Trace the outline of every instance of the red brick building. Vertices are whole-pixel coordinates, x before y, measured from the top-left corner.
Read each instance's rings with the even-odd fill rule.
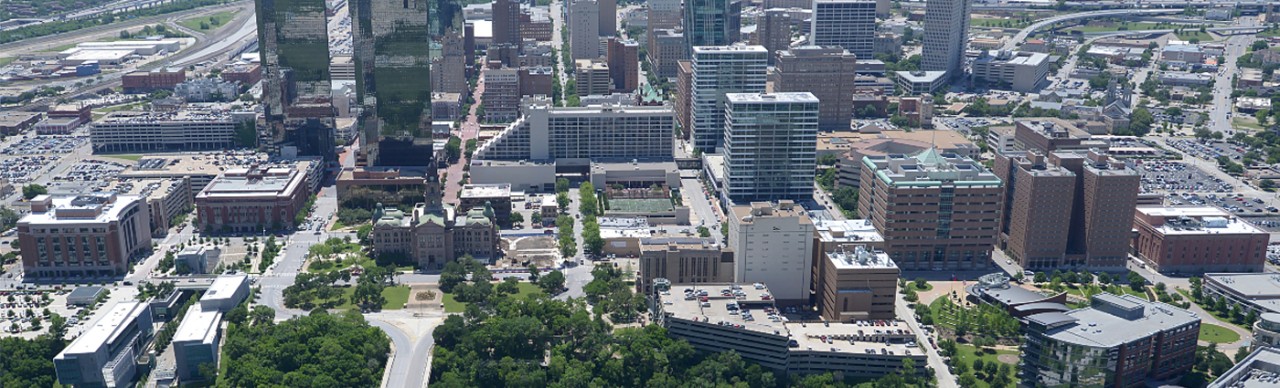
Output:
[[[151,236],[149,207],[138,196],[121,196],[113,194],[93,194],[69,197],[38,196],[31,201],[31,213],[19,220],[17,226],[24,271],[28,277],[83,277],[116,276],[127,273],[130,259],[151,250]]]
[[[123,88],[126,93],[143,93],[161,89],[172,89],[178,84],[186,81],[185,71],[179,68],[172,69],[162,68],[150,71],[137,71],[127,74],[122,77],[122,84]]]
[[[195,201],[200,226],[203,231],[216,233],[243,232],[260,232],[264,230],[277,230],[293,225],[297,213],[303,210],[310,193],[305,173],[295,168],[264,168],[253,166],[246,169],[236,169],[228,170],[212,181],[196,196]]]
[[[611,91],[629,93],[635,91],[639,86],[639,62],[638,51],[639,47],[637,41],[614,38],[609,38],[607,57],[612,85]]]
[[[261,66],[254,64],[241,64],[223,70],[220,76],[223,79],[229,81],[235,81],[240,83],[242,87],[249,87],[261,81],[262,77],[262,73]]]
[[[1132,242],[1133,253],[1154,269],[1163,272],[1261,272],[1264,268],[1269,237],[1268,233],[1216,207],[1202,206],[1174,207],[1152,206],[1141,206],[1136,208],[1133,226],[1137,233]]]

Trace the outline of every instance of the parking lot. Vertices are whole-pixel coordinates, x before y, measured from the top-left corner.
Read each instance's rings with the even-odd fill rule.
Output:
[[[76,163],[71,168],[60,175],[53,178],[54,181],[73,182],[100,182],[105,186],[109,181],[114,179],[117,175],[127,167],[124,163],[91,159],[87,159]]]
[[[1233,185],[1185,163],[1176,161],[1153,161],[1135,160],[1133,167],[1141,176],[1141,193],[1166,192],[1176,193],[1185,192],[1208,193],[1231,193]]]
[[[59,159],[59,157],[53,156],[35,155],[37,156],[23,156],[0,159],[0,178],[3,178],[14,184],[24,184],[35,180],[41,174],[47,170],[52,168]]]
[[[8,335],[20,336],[26,338],[33,338],[48,331],[50,315],[45,315],[46,311],[52,314],[57,314],[67,319],[67,325],[69,329],[75,328],[79,329],[78,325],[83,324],[82,319],[87,315],[78,313],[85,308],[66,306],[66,297],[69,289],[54,291],[0,291],[0,331]],[[35,321],[40,321],[39,329],[33,329]]]
[[[1240,160],[1246,151],[1243,147],[1229,143],[1225,141],[1207,141],[1183,139],[1169,139],[1168,144],[1178,150],[1192,156],[1207,160],[1215,160],[1220,156],[1225,156],[1233,160]]]
[[[7,155],[19,156],[24,155],[42,155],[46,154],[57,155],[63,155],[71,153],[81,145],[88,141],[88,136],[68,136],[46,135],[38,135],[26,137],[4,148],[0,153]]]

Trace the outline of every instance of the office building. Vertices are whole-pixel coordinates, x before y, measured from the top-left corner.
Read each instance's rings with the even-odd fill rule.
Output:
[[[810,30],[810,45],[827,47],[840,47],[860,58],[873,58],[873,48],[876,25],[876,2],[872,0],[815,0]]]
[[[462,186],[462,190],[459,196],[459,207],[463,209],[491,209],[493,221],[501,225],[510,225],[510,220],[512,204],[511,184],[468,184]]]
[[[970,20],[970,0],[933,0],[926,3],[921,69],[925,71],[944,71],[947,80],[958,78],[964,71],[965,52]]]
[[[681,131],[681,135],[683,139],[688,140],[691,138],[693,125],[692,118],[693,100],[693,71],[692,62],[687,60],[682,60],[677,62],[677,70],[675,112],[677,122]]]
[[[1007,87],[1014,91],[1023,92],[1034,92],[1046,79],[1050,63],[1048,54],[1030,52],[1002,51],[986,51],[973,62],[972,69],[974,80]]]
[[[932,128],[932,115],[934,107],[934,103],[932,95],[928,94],[923,94],[916,97],[903,97],[899,99],[898,111],[897,114],[907,119],[909,125],[917,127],[928,128]]]
[[[1104,293],[1093,296],[1090,307],[1063,312],[1047,312],[1026,317],[1026,340],[1022,346],[1020,378],[1023,384],[1042,386],[1083,386],[1142,387],[1149,380],[1174,379],[1191,370],[1194,361],[1201,320],[1194,313],[1166,304],[1128,295],[1120,296]]]
[[[571,59],[575,60],[594,59],[599,57],[600,3],[596,0],[571,0],[568,5],[568,22]]]
[[[740,0],[687,0],[684,4],[683,24],[687,50],[700,46],[723,46],[730,45],[740,40],[741,16],[742,5]]]
[[[134,195],[140,197],[149,207],[151,217],[150,222],[152,237],[164,237],[176,217],[188,213],[192,207],[191,183],[189,178],[149,178],[139,179],[119,178],[104,189],[122,195]]]
[[[574,71],[577,91],[577,95],[580,97],[591,95],[602,95],[609,94],[612,84],[610,76],[611,69],[607,63],[598,59],[590,60],[583,59],[575,61]]]
[[[790,200],[802,201],[813,197],[814,170],[816,162],[816,140],[818,129],[818,99],[808,92],[798,93],[730,93],[726,95],[724,147],[725,164],[723,197],[735,202]]]
[[[819,272],[815,274],[815,289],[821,315],[827,321],[834,322],[851,323],[868,320],[891,320],[895,318],[894,307],[900,270],[887,254],[861,245],[821,253],[824,257]]]
[[[648,26],[651,34],[654,30],[677,29],[682,25],[682,7],[681,0],[656,0],[647,2],[648,8]]]
[[[214,311],[224,313],[228,312],[245,301],[250,293],[250,278],[244,273],[235,275],[220,275],[211,283],[208,289],[199,301],[199,306],[205,311]]]
[[[500,69],[486,69],[481,73],[485,83],[482,99],[482,103],[484,108],[483,119],[492,122],[509,122],[515,119],[519,113],[519,106],[521,98],[519,70],[507,68]]]
[[[1000,179],[973,160],[952,154],[943,154],[932,148],[910,156],[897,154],[864,157],[858,206],[859,214],[870,219],[885,240],[884,249],[901,268],[909,270],[941,270],[986,268],[998,231],[1003,184]]]
[[[1228,306],[1239,305],[1247,316],[1251,312],[1261,315],[1267,313],[1280,313],[1280,276],[1270,273],[1205,273],[1203,277],[1203,290],[1206,300],[1216,300],[1224,297]]]
[[[995,172],[1006,182],[1006,191],[1001,225],[1000,242],[1006,253],[1023,268],[1041,270],[1060,267],[1067,249],[1068,226],[1072,217],[1076,179],[1075,174],[1064,167],[1050,163],[1048,157],[1040,153],[998,154],[994,167]]]
[[[897,71],[892,74],[896,81],[895,86],[906,95],[912,95],[931,94],[942,89],[948,82],[947,72],[941,71]]]
[[[374,227],[370,235],[374,252],[378,254],[397,254],[406,255],[417,263],[418,267],[438,269],[464,255],[468,255],[481,261],[499,258],[499,237],[496,225],[483,208],[475,208],[459,213],[453,207],[437,204],[437,209],[431,209],[429,204],[418,203],[408,213],[394,208],[385,209],[380,206],[374,212]]]
[[[132,385],[137,376],[138,359],[146,357],[146,347],[154,333],[150,305],[144,302],[124,301],[111,308],[94,324],[83,332],[52,360],[59,384],[70,386],[87,386],[120,387]]]
[[[692,49],[691,119],[692,125],[692,141],[694,149],[706,153],[713,153],[723,146],[725,122],[724,116],[726,93],[765,93],[768,53],[762,46],[734,45],[730,46],[697,46]]]
[[[1280,383],[1280,348],[1265,346],[1259,347],[1212,382],[1208,384],[1207,388],[1260,388],[1274,386]],[[1228,16],[1231,11],[1227,11]]]
[[[520,27],[521,5],[519,1],[513,0],[496,0],[491,3],[493,24],[492,25],[493,45],[513,45],[518,46],[523,43]]]
[[[1260,348],[1275,348],[1280,349],[1280,314],[1274,313],[1264,313],[1259,315],[1259,319],[1253,325],[1251,346],[1255,349]]]
[[[121,85],[125,93],[146,93],[157,90],[171,90],[178,84],[186,80],[185,69],[181,68],[158,68],[150,71],[136,71],[125,74],[121,78]]]
[[[855,72],[856,57],[844,49],[833,47],[804,46],[777,52],[774,72],[770,74],[774,92],[809,92],[819,99],[819,128],[823,130],[848,130],[853,114],[854,78],[849,76]]]
[[[809,237],[814,235],[814,225],[803,208],[791,201],[784,200],[775,203],[761,202],[735,206],[729,209],[729,220],[728,247],[735,252],[735,281],[739,283],[767,282],[777,284],[774,298],[788,304],[808,303],[811,278],[808,264],[812,257],[814,247]]]
[[[817,324],[785,321],[777,312],[776,292],[781,288],[762,284],[683,284],[667,282],[662,287],[672,291],[654,296],[660,302],[652,305],[653,322],[666,328],[668,336],[688,341],[696,350],[713,353],[734,351],[744,359],[779,373],[796,374],[837,373],[848,378],[874,378],[897,372],[907,358],[919,365],[925,361],[926,354],[913,344],[917,335],[902,322],[886,322],[889,326],[871,328],[869,322]],[[922,368],[917,368],[917,373],[926,373]]]
[[[677,77],[678,61],[688,60],[688,52],[685,48],[683,33],[672,29],[651,29],[647,37],[649,41],[646,56],[655,75],[662,79],[668,79]]]
[[[432,61],[432,71],[430,75],[432,79],[432,93],[450,93],[467,94],[469,90],[468,80],[466,76],[466,67],[463,38],[461,34],[455,31],[451,32],[443,36],[440,43],[442,55]]]
[[[629,93],[634,92],[639,86],[640,69],[638,51],[639,53],[639,44],[633,40],[614,38],[608,40],[608,52],[607,56],[610,75],[612,82],[612,90],[616,92]]]
[[[335,160],[334,123],[335,112],[330,96],[332,91],[326,4],[323,0],[301,0],[297,1],[265,0],[256,2],[256,10],[260,60],[263,68],[263,111],[268,127],[264,130],[269,136],[270,144],[265,145],[278,152],[281,146],[295,147],[301,155],[322,156],[327,160]]]
[[[366,165],[385,166],[424,166],[432,163],[430,59],[429,50],[431,38],[429,23],[431,19],[428,0],[356,0],[350,7],[353,27],[354,57],[357,62],[357,95],[363,109],[357,125],[361,128],[361,149],[358,156]],[[441,20],[452,20],[445,17],[442,10]]]
[[[31,211],[17,222],[17,240],[20,246],[25,276],[29,278],[60,277],[91,277],[124,275],[132,258],[150,251],[151,234],[149,208],[137,196],[122,196],[111,193],[96,193],[71,197],[38,196],[31,200]]]
[[[551,95],[553,90],[553,80],[554,82],[553,69],[549,66],[545,67],[522,67],[518,71],[520,94],[523,97],[539,95]]]
[[[524,115],[477,149],[472,158],[479,161],[544,161],[581,159],[630,161],[634,159],[647,160],[670,160],[673,156],[672,134],[674,125],[671,107],[616,107],[612,106],[554,107],[547,97],[531,97],[526,100]]]
[[[664,279],[669,282],[681,284],[704,284],[717,283],[721,284],[733,282],[734,272],[734,253],[712,239],[695,237],[647,237],[638,239],[639,251],[639,271],[635,292],[650,296],[654,292],[653,285],[655,279]]]
[[[1263,272],[1270,237],[1269,233],[1217,207],[1205,206],[1185,206],[1175,207],[1153,206],[1140,206],[1136,208],[1133,227],[1137,234],[1132,247],[1137,257],[1153,269],[1160,272],[1202,273],[1207,272]]]
[[[173,347],[176,366],[176,376],[179,381],[190,382],[206,379],[213,376],[202,375],[201,370],[203,366],[216,373],[219,354],[219,348],[221,337],[220,323],[222,312],[203,310],[201,306],[192,306],[184,316],[172,338],[171,343]]]
[[[109,153],[220,150],[233,148],[237,146],[236,127],[246,122],[251,123],[256,115],[251,111],[229,111],[226,107],[189,105],[174,111],[120,111],[112,112],[93,123],[90,129],[90,141],[95,152]]]
[[[772,65],[776,62],[776,56],[779,51],[790,48],[792,33],[792,25],[793,21],[790,12],[786,9],[767,9],[764,12],[762,21],[757,26],[757,42],[767,50],[769,54],[769,64]]]
[[[617,0],[596,0],[598,4],[599,15],[598,16],[598,37],[610,37],[618,35],[617,20]]]
[[[273,168],[253,166],[247,168],[234,168],[226,171],[203,188],[195,198],[195,205],[201,230],[215,232],[261,233],[265,230],[279,230],[292,225],[298,212],[306,211],[305,204],[311,193],[304,172],[296,168]]]
[[[185,81],[175,86],[174,91],[174,95],[188,102],[221,102],[230,101],[236,99],[239,95],[240,84],[215,78],[198,78]]]

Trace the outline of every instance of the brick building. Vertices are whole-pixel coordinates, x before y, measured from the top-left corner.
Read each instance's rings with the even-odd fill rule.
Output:
[[[64,197],[38,196],[31,201],[31,212],[18,221],[17,228],[23,263],[23,270],[28,278],[121,276],[128,272],[130,259],[151,250],[150,216],[148,207],[138,196],[123,196],[107,193]]]
[[[1216,272],[1263,272],[1270,234],[1234,216],[1219,208],[1207,206],[1164,207],[1160,206],[1141,206],[1136,208],[1133,227],[1137,234],[1132,243],[1133,252],[1156,271],[1165,272],[1171,271],[1189,273]]]
[[[207,233],[230,232],[261,232],[265,230],[278,230],[293,225],[297,214],[302,212],[311,192],[305,174],[295,168],[270,168],[254,166],[228,170],[205,186],[195,198],[200,228]]]

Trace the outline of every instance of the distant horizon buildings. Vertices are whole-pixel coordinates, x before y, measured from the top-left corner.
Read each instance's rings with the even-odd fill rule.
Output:
[[[353,23],[354,58],[357,62],[357,99],[364,108],[358,122],[362,135],[359,159],[363,159],[363,164],[374,166],[428,166],[434,163],[432,156],[430,50],[431,32],[428,0],[353,0],[350,6]]]
[[[300,155],[319,156],[327,160],[337,159],[334,149],[334,132],[336,111],[332,103],[328,27],[325,0],[258,0],[256,4],[260,56],[263,69],[263,112],[267,122],[266,137],[272,144],[263,144],[277,153],[284,146],[295,147]]]

